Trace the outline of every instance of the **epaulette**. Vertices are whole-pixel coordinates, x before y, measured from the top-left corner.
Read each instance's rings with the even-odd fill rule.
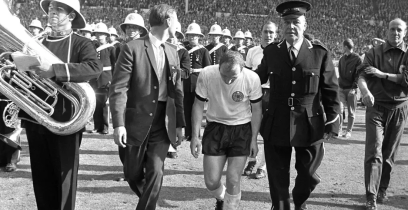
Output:
[[[313,46],[320,47],[327,51],[331,51],[326,47],[328,46],[325,45],[321,42],[317,40],[318,41],[314,40],[316,41],[310,42]]]

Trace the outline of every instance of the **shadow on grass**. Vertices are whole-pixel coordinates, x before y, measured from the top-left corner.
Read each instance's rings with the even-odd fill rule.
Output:
[[[80,155],[117,155],[119,159],[119,155],[118,150],[112,151],[108,151],[92,150],[84,150],[80,149]]]

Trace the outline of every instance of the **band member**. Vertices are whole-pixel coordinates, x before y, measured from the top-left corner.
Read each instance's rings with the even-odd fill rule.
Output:
[[[114,27],[110,27],[108,30],[108,31],[110,34],[110,39],[109,43],[115,48],[115,57],[117,58],[119,55],[122,44],[118,41],[119,35],[118,37],[117,31]]]
[[[21,149],[20,144],[20,134],[22,129],[20,127],[14,128],[7,127],[2,119],[0,117],[0,167],[5,167],[5,172],[13,172],[17,170],[17,164],[20,160],[20,153]],[[5,108],[10,101],[4,96],[0,92],[0,113],[3,114]]]
[[[245,38],[244,33],[240,30],[238,30],[234,36],[235,46],[232,47],[231,50],[236,51],[238,51],[242,55],[244,59],[246,58],[246,54],[248,49],[244,44]]]
[[[90,25],[88,24],[86,24],[86,27],[81,29],[80,30],[81,33],[83,37],[84,37],[91,40],[92,36],[92,29]]]
[[[183,44],[178,41],[180,40],[184,40],[185,38],[184,34],[181,31],[181,25],[178,21],[178,23],[176,26],[176,36],[173,38],[171,38],[167,41],[169,42],[176,45],[178,54],[180,61],[181,76],[182,84],[184,80],[189,78],[190,73],[190,69],[191,63],[190,65],[190,60],[187,49],[185,48]],[[173,144],[171,144],[168,152],[167,157],[170,158],[174,159],[178,157],[177,152],[177,145]]]
[[[185,138],[190,142],[192,135],[192,129],[191,118],[193,103],[194,105],[196,83],[199,74],[203,69],[205,67],[211,65],[211,61],[209,53],[207,49],[203,46],[199,44],[199,39],[205,37],[201,32],[200,26],[194,21],[188,26],[186,34],[189,41],[185,43],[185,47],[188,51],[190,58],[190,62],[191,66],[190,71],[190,77],[183,82],[184,92],[184,111],[186,123],[185,132]]]
[[[149,22],[151,30],[148,35],[132,41],[124,45],[117,62],[110,91],[110,104],[113,122],[115,143],[125,149],[124,173],[129,186],[139,198],[136,210],[155,210],[163,179],[164,162],[171,142],[178,144],[182,139],[182,129],[185,125],[183,110],[183,95],[179,61],[176,49],[173,45],[166,43],[167,38],[175,36],[175,29],[177,22],[176,10],[165,4],[153,6],[150,11]]]
[[[246,31],[244,35],[245,37],[245,44],[248,49],[248,50],[252,48],[253,47],[254,47],[252,34],[249,30],[247,31]]]
[[[388,201],[387,192],[390,182],[392,170],[396,161],[396,157],[404,130],[408,117],[408,72],[407,68],[408,62],[407,46],[403,39],[406,35],[407,31],[407,25],[405,21],[398,18],[391,21],[388,26],[386,42],[371,49],[366,54],[362,65],[359,70],[360,74],[358,81],[358,85],[361,91],[364,103],[367,107],[366,112],[366,133],[364,167],[364,171],[366,198],[366,210],[377,210],[377,203],[384,203]]]
[[[108,43],[108,41],[110,34],[108,31],[107,26],[103,23],[96,24],[94,32],[98,42],[99,47],[96,49],[98,58],[102,63],[103,67],[103,71],[99,78],[95,79],[90,82],[94,88],[96,96],[96,106],[95,111],[93,116],[94,122],[94,129],[91,133],[99,133],[105,135],[109,133],[109,109],[107,104],[109,88],[112,78],[112,74],[114,70],[116,59],[115,47]]]
[[[209,52],[211,60],[211,63],[212,65],[219,64],[219,61],[222,56],[228,49],[225,45],[220,42],[220,40],[223,35],[223,33],[220,26],[216,23],[210,28],[210,30],[209,34],[211,41],[211,43],[205,47]]]
[[[270,193],[274,208],[282,210],[290,210],[289,190],[290,182],[290,166],[292,150],[295,148],[297,177],[292,193],[295,210],[306,209],[306,201],[321,179],[316,172],[322,161],[324,154],[324,140],[328,140],[337,134],[339,125],[339,114],[338,83],[330,52],[323,46],[315,44],[304,38],[303,34],[307,26],[305,14],[312,7],[309,3],[301,1],[289,1],[279,4],[275,10],[281,15],[283,22],[282,30],[284,40],[278,43],[273,43],[264,49],[264,56],[256,71],[260,77],[262,85],[270,79],[270,93],[268,109],[264,115],[260,132],[264,140],[264,147],[269,181]],[[324,113],[327,119],[325,122]]]
[[[277,27],[275,23],[268,21],[263,25],[261,33],[261,46],[256,46],[248,50],[245,67],[251,69],[255,71],[260,63],[263,57],[263,52],[266,47],[274,41],[277,35]],[[255,176],[258,179],[266,177],[266,171],[265,156],[262,151],[261,154],[256,158],[249,158],[248,164],[243,173],[248,176],[252,173],[253,168],[257,165],[257,158],[260,157],[260,162],[257,170]],[[263,110],[262,113],[264,113],[268,106],[269,94],[269,80],[266,84],[262,84],[263,100],[262,106]]]
[[[68,210],[75,209],[78,170],[79,162],[79,148],[81,143],[83,130],[77,132],[73,134],[64,136],[53,133],[30,117],[22,112],[22,124],[26,129],[26,133],[29,147],[31,167],[34,190],[38,210],[60,209]],[[62,86],[62,82],[85,82],[98,77],[101,73],[102,69],[102,65],[98,59],[94,46],[90,40],[73,33],[73,28],[85,28],[85,20],[80,11],[80,3],[76,0],[42,0],[39,5],[48,17],[48,22],[51,26],[53,32],[41,43],[65,63],[62,63],[50,65],[44,62],[39,66],[30,67],[42,78],[50,78]],[[57,103],[54,108],[54,112],[51,117],[57,121],[65,121],[69,120],[74,111],[70,100],[59,94]]]
[[[234,45],[231,42],[232,38],[230,30],[227,28],[226,28],[222,31],[223,35],[223,41],[224,45],[228,48],[229,51]]]
[[[233,51],[228,51],[221,57],[220,65],[213,65],[205,68],[201,73],[198,79],[196,91],[196,97],[193,109],[193,135],[190,146],[192,155],[197,159],[201,150],[204,155],[204,179],[207,188],[216,199],[216,210],[228,209],[229,210],[234,210],[238,209],[241,198],[240,179],[248,156],[255,157],[258,151],[257,138],[262,116],[262,92],[259,77],[251,70],[244,68],[244,60],[240,53]],[[206,115],[208,123],[205,129],[201,145],[198,135],[200,131],[205,101],[208,101],[208,107]],[[226,180],[226,188],[221,182],[221,178],[224,166],[228,160]]]
[[[38,36],[44,29],[42,26],[41,22],[36,18],[37,19],[32,20],[32,21],[29,26],[30,31],[34,36]]]

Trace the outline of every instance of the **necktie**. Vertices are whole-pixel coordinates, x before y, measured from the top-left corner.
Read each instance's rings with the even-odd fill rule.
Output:
[[[159,45],[158,54],[157,58],[158,58],[156,62],[157,64],[157,68],[158,72],[156,73],[158,73],[159,83],[161,82],[164,69],[165,56],[164,53],[164,44]]]
[[[296,57],[295,53],[294,52],[295,48],[292,46],[290,46],[289,51],[290,59],[292,63],[295,63]]]

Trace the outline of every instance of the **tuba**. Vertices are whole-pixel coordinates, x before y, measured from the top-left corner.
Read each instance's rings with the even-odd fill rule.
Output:
[[[49,79],[41,78],[33,72],[23,70],[15,61],[12,61],[8,58],[16,53],[32,58],[35,58],[42,64],[46,63],[51,64],[64,63],[38,41],[38,37],[33,37],[18,21],[12,21],[18,18],[12,14],[9,0],[0,0],[0,50],[4,52],[0,56],[0,92],[12,101],[3,112],[3,119],[7,127],[13,127],[18,120],[18,112],[21,109],[42,125],[52,132],[61,135],[69,135],[79,131],[84,128],[87,122],[92,116],[95,109],[96,100],[94,91],[88,83],[74,83],[66,82],[61,86]],[[51,117],[54,111],[54,107],[58,99],[58,95],[62,95],[72,102],[74,113],[68,121],[57,121]],[[39,90],[45,94],[46,98],[35,95],[32,90]]]

